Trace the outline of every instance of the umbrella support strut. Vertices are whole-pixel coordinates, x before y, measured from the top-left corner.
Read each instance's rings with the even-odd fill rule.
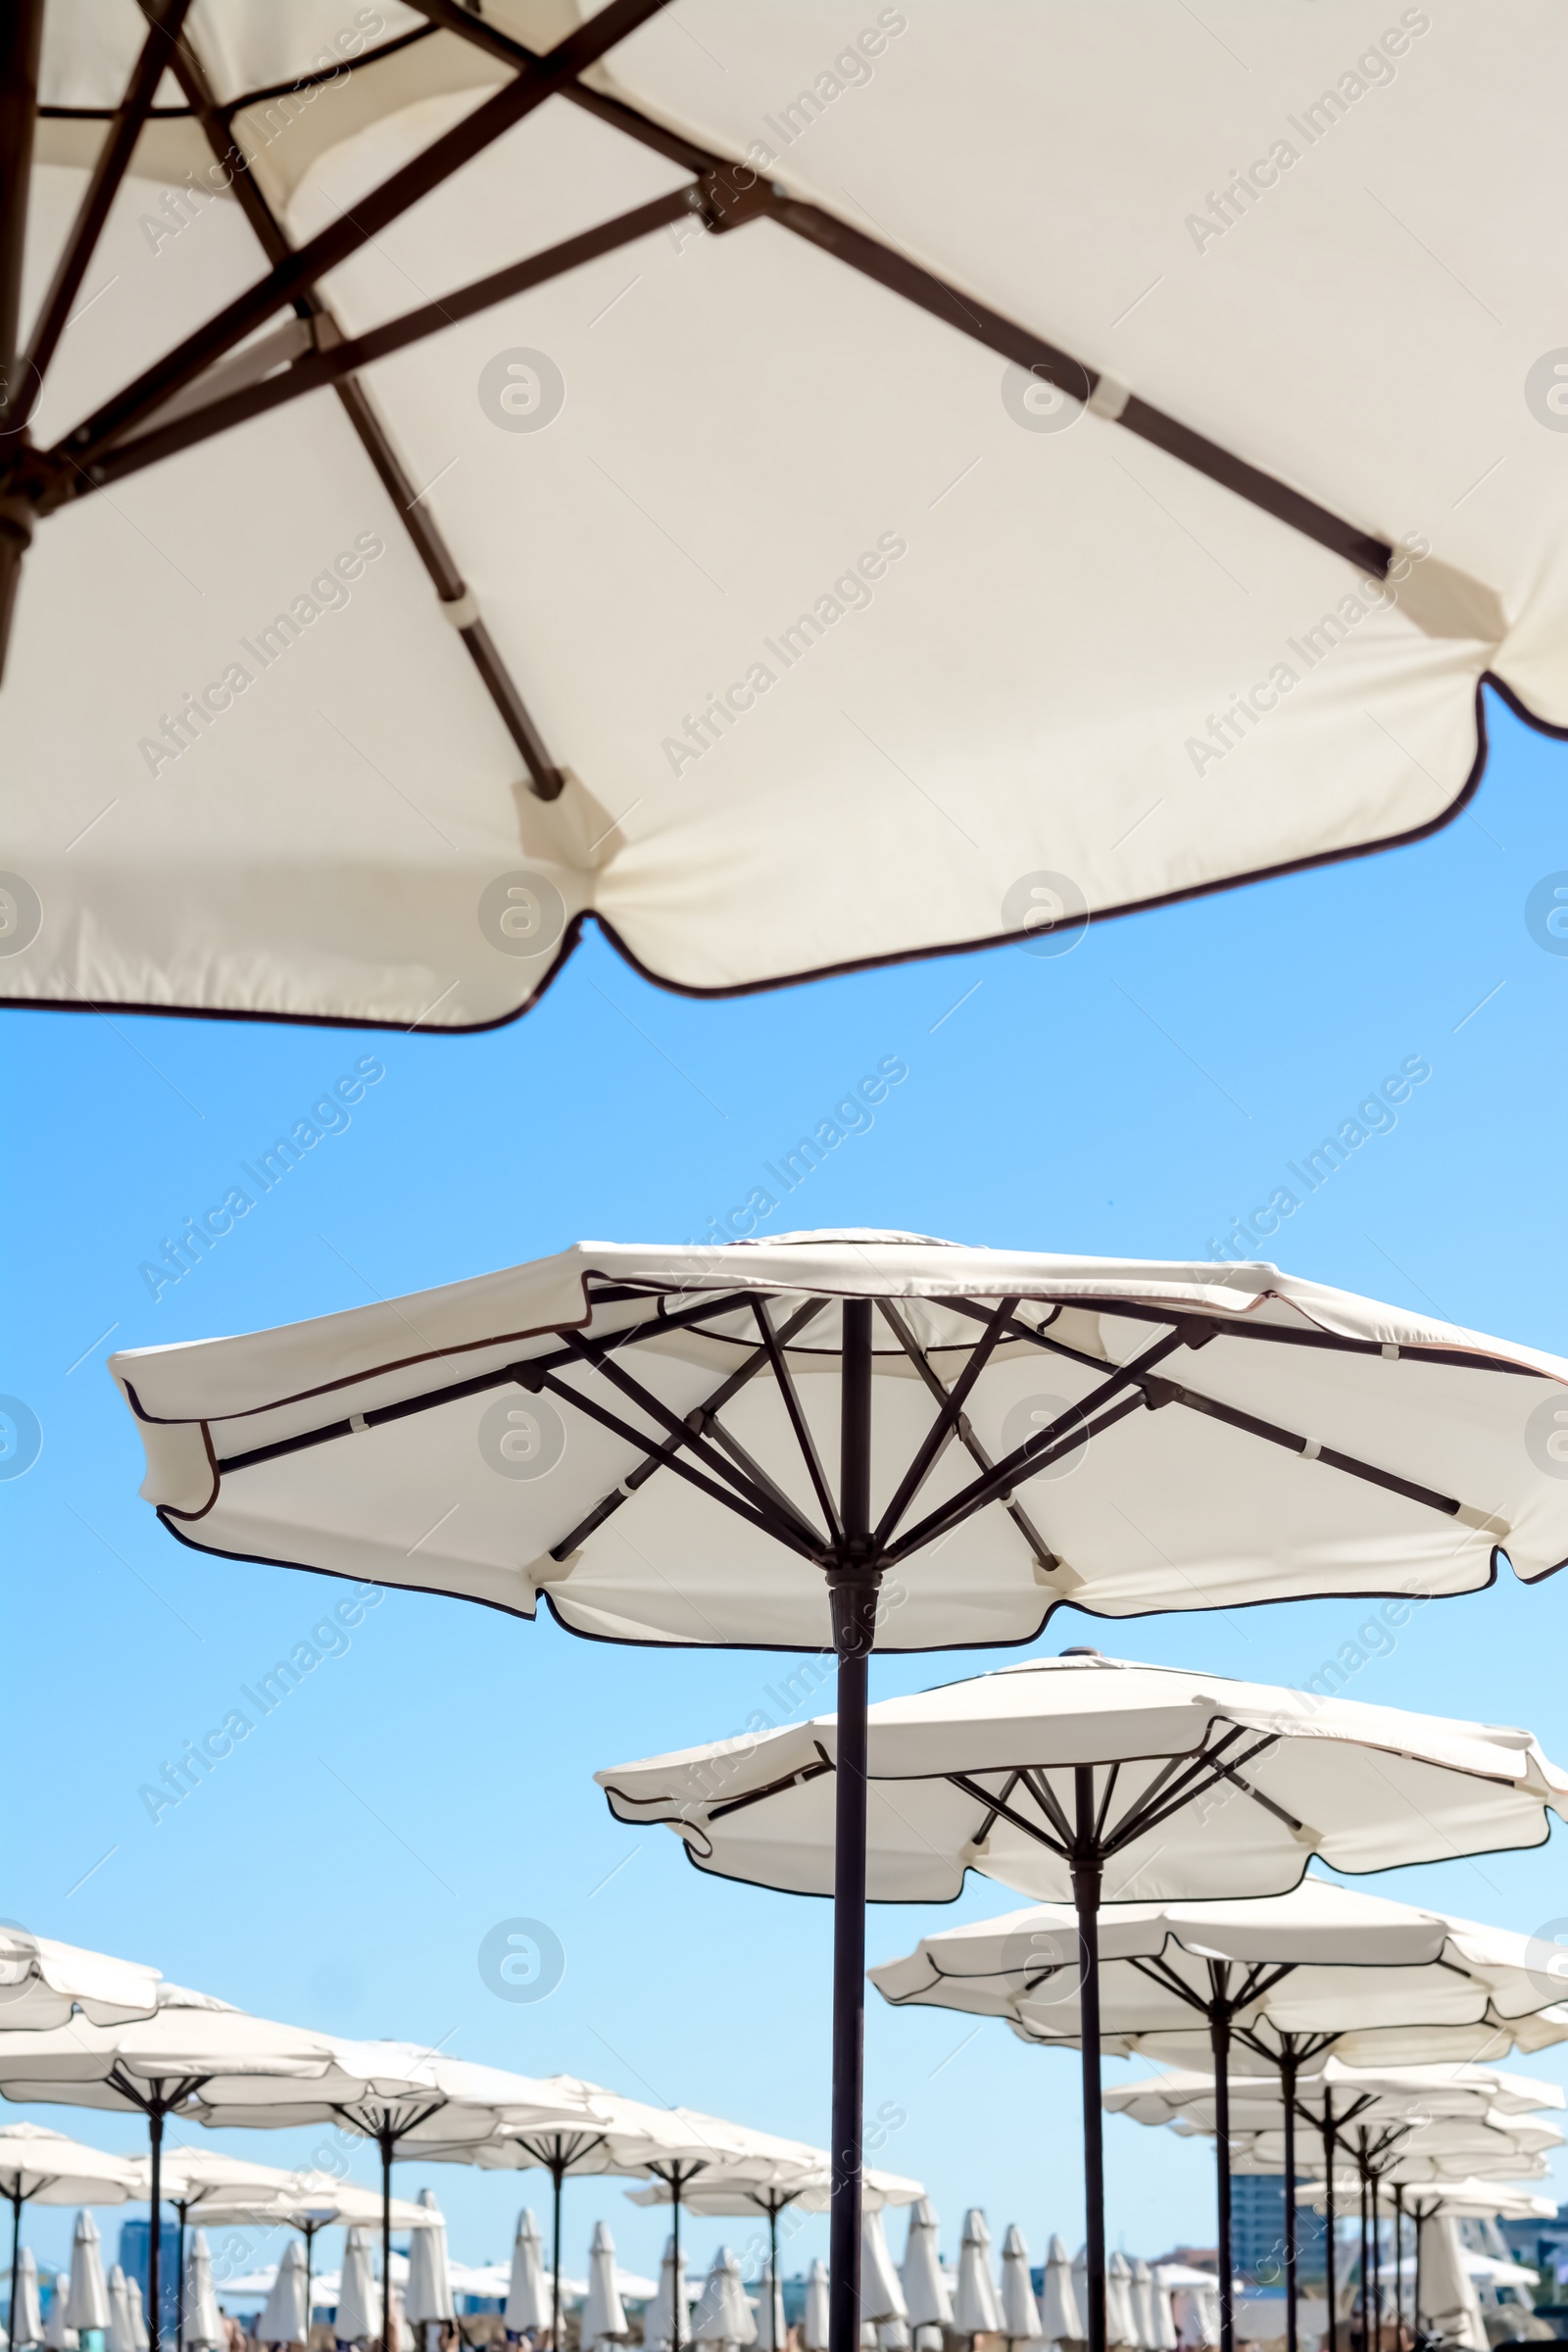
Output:
[[[1088,2352],[1106,2352],[1106,2295],[1103,2203],[1103,2136],[1098,1926],[1103,1869],[1102,1849],[1096,1834],[1096,1803],[1093,1766],[1074,1766],[1075,1837],[1072,1877],[1080,1942],[1080,1999],[1083,2154],[1084,2158]]]
[[[879,1572],[872,1563],[870,1498],[871,1302],[848,1299],[843,1303],[840,1506],[843,1535],[836,1563],[828,1572],[834,1646],[838,1661],[835,1829],[829,2352],[858,2352],[859,2337],[860,2187],[864,2015],[866,1803],[868,1658],[874,1640]]]

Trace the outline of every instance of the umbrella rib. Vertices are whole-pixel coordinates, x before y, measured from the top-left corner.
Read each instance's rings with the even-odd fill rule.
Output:
[[[1008,1495],[1003,1505],[1033,1553],[1039,1566],[1049,1573],[1062,1566],[1059,1558],[1040,1533],[1016,1497]],[[919,1348],[888,1302],[877,1301],[885,1319],[896,1332],[932,1395],[945,1399],[948,1394],[940,1375]],[[966,1415],[959,1415],[956,1425],[958,1439],[982,1472],[994,1466],[993,1458],[974,1432]]]
[[[776,1794],[794,1786],[802,1785],[836,1770],[834,1764],[824,1758],[817,1762],[800,1768],[760,1788],[708,1809],[707,1820],[711,1823]]]
[[[1209,1335],[1292,1347],[1328,1349],[1369,1356],[1383,1356],[1390,1348],[1397,1358],[1537,1379],[1544,1377],[1533,1367],[1473,1351],[1415,1344],[1393,1344],[1323,1331],[1297,1331],[1275,1325],[1248,1322],[1240,1318],[1203,1318]],[[1072,1302],[1093,1307],[1096,1312],[1142,1321],[1175,1322],[1199,1320],[1171,1309],[1138,1305],[1120,1300],[1096,1299]]]
[[[1024,1776],[1031,1790],[1061,1838],[1065,1848],[1070,1850],[1074,1842],[1074,1832],[1063,1807],[1052,1789],[1044,1768],[1030,1768]]]
[[[1002,1336],[1004,1329],[1019,1302],[1015,1298],[1006,1298],[988,1319],[984,1334],[971,1348],[964,1369],[951,1389],[939,1379],[891,1300],[878,1299],[880,1311],[913,1363],[930,1375],[928,1382],[942,1401],[938,1413],[909,1463],[872,1537],[873,1547],[880,1552],[956,1431],[963,1408]]]
[[[1232,1768],[1221,1759],[1216,1749],[1205,1749],[1188,1770],[1199,1778],[1183,1788],[1179,1782],[1154,1811],[1132,1814],[1120,1825],[1106,1850],[1113,1851],[1167,1820],[1196,1797],[1205,1793],[1222,1778],[1232,1777]],[[1294,1830],[1304,1826],[1244,1782],[1237,1784]],[[1275,1735],[1268,1735],[1241,1759],[1244,1764],[1275,1743]],[[1224,1743],[1243,1736],[1240,1726],[1227,1735]],[[1210,1774],[1206,1782],[1200,1777],[1205,1769]]]
[[[1070,1850],[1057,1838],[1011,1808],[1004,1799],[988,1791],[964,1773],[950,1773],[943,1777],[985,1808],[989,1808],[991,1817],[1000,1817],[1037,1842],[1043,1844],[1065,1860],[1071,1860]]]
[[[73,227],[35,319],[24,361],[16,402],[5,404],[8,416],[35,400],[125,173],[163,74],[165,42],[177,39],[190,0],[168,0],[161,19],[149,18],[149,27],[122,102],[115,115],[96,159]]]
[[[885,1555],[889,1564],[923,1546],[998,1497],[1021,1478],[1046,1467],[1051,1459],[1113,1426],[1115,1422],[1148,1401],[1145,1392],[1125,1399],[1091,1426],[1086,1416],[1129,1385],[1140,1387],[1152,1367],[1184,1343],[1174,1333],[1126,1365],[1115,1368],[1089,1396],[1075,1404],[908,1532]]]
[[[564,1560],[617,1510],[687,1441],[684,1435],[669,1438],[656,1454],[633,1469],[619,1486],[611,1491],[560,1543],[550,1548],[550,1558]],[[754,1378],[768,1360],[768,1350],[760,1348],[695,1409],[701,1425]],[[812,1300],[803,1306],[785,1327],[784,1340],[790,1339],[819,1311],[819,1302]]]
[[[738,1467],[725,1459],[687,1420],[612,1360],[607,1350],[581,1339],[572,1343],[574,1353],[694,1452],[707,1466],[730,1485],[764,1517],[794,1531],[798,1548],[805,1544],[813,1556],[827,1547],[827,1540],[811,1527],[783,1491],[774,1487],[763,1473],[760,1480],[752,1466]],[[645,1449],[652,1453],[656,1449],[644,1440]]]
[[[398,171],[229,304],[77,426],[54,454],[75,464],[90,465],[108,445],[198,374],[307,285],[339,266],[390,223],[661,10],[667,0],[610,0],[607,5]]]
[[[1393,550],[1388,545],[1166,415],[1034,333],[950,286],[898,251],[815,206],[765,188],[751,166],[703,152],[671,136],[624,102],[592,103],[594,97],[574,81],[562,93],[674,161],[704,168],[718,178],[720,205],[725,197],[741,219],[763,214],[837,260],[939,318],[945,324],[1060,386],[1086,404],[1102,386],[1112,396],[1100,413],[1359,567],[1385,576]],[[414,0],[416,9],[432,21],[526,70],[534,54],[486,26],[471,26],[450,0]]]
[[[999,1817],[995,1807],[990,1807],[986,1812],[971,1841],[977,1846],[986,1840],[995,1820]],[[1007,1798],[1023,1777],[1022,1769],[1015,1769],[1007,1774],[1002,1793],[1004,1800]]]
[[[1327,1446],[1318,1446],[1297,1434],[1170,1381],[1154,1380],[1148,1383],[1150,1401],[1154,1410],[1174,1402],[1253,1436],[1378,1486],[1449,1516],[1457,1516],[1464,1507],[1459,1500]]]
[[[833,1542],[839,1543],[843,1531],[835,1496],[823,1470],[815,1442],[804,1412],[784,1348],[796,1325],[787,1326],[783,1335],[774,1332],[764,1301],[754,1295],[750,1302],[793,1430]],[[813,1311],[819,1311],[822,1301],[815,1301]]]

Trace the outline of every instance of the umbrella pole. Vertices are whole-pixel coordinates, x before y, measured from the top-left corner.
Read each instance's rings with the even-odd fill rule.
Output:
[[[1332,2109],[1332,2093],[1326,2093],[1321,2131],[1324,2158],[1326,2192],[1326,2222],[1325,2244],[1326,2293],[1328,2310],[1327,2352],[1338,2352],[1337,2293],[1336,2271],[1336,2239],[1337,2220],[1334,2189],[1335,2147]]]
[[[1102,1879],[1102,1857],[1095,1837],[1095,1790],[1093,1766],[1074,1766],[1075,1837],[1072,1877],[1080,1944],[1080,2032],[1083,2151],[1085,2183],[1085,2249],[1087,2293],[1087,2352],[1105,2352],[1106,2327],[1101,2014],[1098,1924]]]
[[[1217,2236],[1219,2275],[1220,2352],[1234,2352],[1234,2295],[1232,2256],[1228,2058],[1231,2035],[1229,2008],[1218,2004],[1210,2011],[1210,2037],[1215,2079]]]
[[[551,2166],[553,2188],[553,2273],[552,2295],[552,2352],[561,2352],[561,2291],[562,2215],[564,2163],[559,2157]],[[675,2329],[674,2352],[680,2352],[678,2324]],[[677,2255],[678,2251],[678,2201],[675,2221]]]
[[[870,1466],[872,1351],[870,1300],[850,1298],[842,1306],[840,1494],[842,1537],[828,1577],[834,1646],[838,1662],[835,1824],[829,2352],[858,2352],[864,2014],[868,1656],[874,1641],[878,1573],[871,1561]]]
[[[13,2207],[13,2242],[11,2262],[11,2280],[8,2330],[14,2352],[16,2344],[16,2320],[18,2305],[20,2250],[20,2223],[22,2206],[24,2199],[20,2186],[7,2192]]]
[[[185,2233],[188,2205],[188,2200],[177,2200],[175,2204],[177,2220],[176,2268],[176,2340],[177,2352],[184,2352],[184,2302]]]
[[[305,2303],[305,2352],[309,2352],[312,2318],[312,2281],[315,2225],[307,2221],[303,2226],[306,2261]]]
[[[1414,2266],[1412,2295],[1412,2335],[1418,2342],[1421,2334],[1421,2285],[1422,2240],[1426,2217],[1418,2207],[1414,2215]]]
[[[1402,2246],[1403,2227],[1402,2184],[1396,2183],[1393,2194],[1394,2216],[1395,2324],[1395,2352],[1401,2352],[1403,2328],[1402,2309]]]
[[[149,2352],[161,2352],[161,2263],[162,2154],[164,2111],[156,2102],[148,2108],[150,2155],[150,2201],[151,2221],[148,2251],[148,2307],[146,2315],[149,2339]]]
[[[1361,2310],[1362,2352],[1370,2352],[1370,2341],[1367,2330],[1368,2295],[1368,2225],[1366,2173],[1363,2165],[1360,2169],[1359,2203],[1359,2294]]]
[[[0,367],[5,378],[0,400],[25,414],[26,388],[20,364],[22,270],[36,115],[43,0],[17,0],[0,18]],[[0,514],[0,669],[3,663],[22,561],[31,535],[31,518],[22,499],[7,500]]]
[[[770,2190],[768,2207],[769,2240],[768,2331],[768,2352],[785,2352],[779,2338],[778,2321],[780,2316],[781,2292],[778,2278],[777,2219],[779,2207],[776,2198]]]
[[[1298,2352],[1298,2237],[1296,2204],[1296,2100],[1298,2062],[1293,2051],[1281,2056],[1281,2073],[1284,2101],[1285,2208],[1284,2217],[1287,2352]]]
[[[382,2352],[396,2352],[393,2316],[390,2230],[391,2177],[394,2138],[391,2132],[384,2127],[377,2134],[380,2149],[382,2176],[382,2225],[381,2229],[383,2304],[382,2321]]]

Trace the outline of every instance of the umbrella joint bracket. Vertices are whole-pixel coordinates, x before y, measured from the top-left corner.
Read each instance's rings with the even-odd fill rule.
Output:
[[[716,234],[724,233],[778,209],[773,186],[746,165],[733,165],[702,172],[688,193],[688,204],[707,229]]]

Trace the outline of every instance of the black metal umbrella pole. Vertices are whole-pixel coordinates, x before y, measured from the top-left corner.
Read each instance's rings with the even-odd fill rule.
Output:
[[[864,2017],[868,1658],[873,1643],[880,1570],[873,1566],[870,1512],[871,1306],[867,1300],[846,1300],[843,1306],[839,1563],[828,1570],[837,1677],[830,2233],[829,2352],[858,2352],[862,2102]]]
[[[671,2352],[683,2352],[682,2339],[684,2315],[680,2248],[680,2211],[683,2192],[697,2175],[708,2168],[703,2160],[672,2159],[667,2162],[652,2163],[648,2169],[652,2175],[665,2182],[671,2193],[672,2247]],[[559,2249],[558,2245],[557,2285],[557,2313],[559,2326]],[[561,2352],[558,2336],[554,2352]]]

